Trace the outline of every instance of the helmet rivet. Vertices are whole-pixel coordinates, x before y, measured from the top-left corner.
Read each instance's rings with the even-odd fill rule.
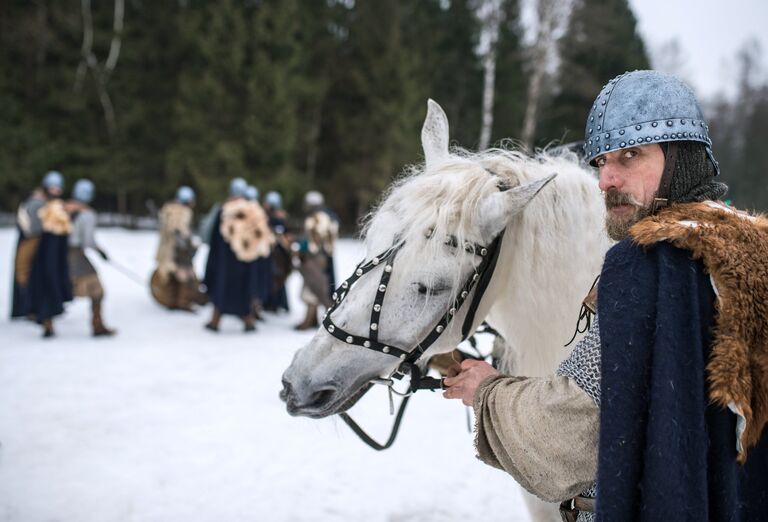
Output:
[[[653,128],[654,126],[654,128],[658,126],[658,122],[655,121],[651,124]]]
[[[328,325],[328,330],[331,334],[332,333],[335,331],[335,327],[334,325],[330,325],[329,327]]]
[[[391,272],[392,270],[392,266],[390,265],[386,265],[384,270],[386,271],[384,272]]]
[[[634,145],[635,141],[636,140],[631,139],[630,141],[629,139],[629,144],[632,145]]]
[[[366,341],[368,340],[364,341],[363,346],[366,348],[370,348],[371,344],[370,341]]]
[[[591,134],[593,133],[593,129],[591,127],[589,130],[590,135]]]
[[[673,124],[674,123],[670,120],[667,120],[666,124],[671,127]]]
[[[601,104],[604,105],[606,105],[606,100],[602,100]]]
[[[695,126],[696,124],[696,120],[691,120],[691,124]]]
[[[381,305],[379,304],[375,304],[373,308],[375,310],[373,311],[379,312],[381,309]]]
[[[636,131],[637,130],[641,130],[642,129],[642,125],[639,125],[639,124],[635,126]]]
[[[594,116],[591,116],[590,118],[590,122],[593,122],[594,120]]]
[[[436,328],[436,331],[437,333],[441,333],[443,331],[444,327],[442,325],[438,325]]]
[[[379,286],[378,290],[381,292],[385,292],[387,287],[385,287],[387,286],[383,284]]]
[[[610,133],[606,133],[605,136],[606,140],[608,138],[610,138]]]
[[[684,137],[688,137],[688,133],[687,131],[683,133],[683,135]]]
[[[598,117],[602,117],[603,115],[602,111],[601,113],[600,111],[598,114]]]
[[[346,338],[346,342],[350,344],[353,343],[353,337],[351,336],[347,336]]]
[[[385,353],[389,353],[390,349],[388,346],[384,346],[382,349],[382,352]]]
[[[660,138],[660,136],[656,135],[654,137],[655,142],[656,140],[657,142]]]
[[[357,269],[355,273],[356,273],[357,276],[361,276],[363,274],[363,270],[361,269]]]
[[[596,152],[600,152],[601,148],[599,146],[596,148]]]
[[[666,138],[667,140],[669,136],[667,134],[663,134],[662,137],[662,138],[666,140]]]
[[[685,119],[681,119],[681,124],[683,124],[683,126],[686,122],[686,120]]]
[[[625,129],[624,131],[623,129],[619,131],[620,136],[621,135],[624,135],[625,133]]]
[[[374,257],[372,260],[372,262],[375,266],[376,265],[379,263],[379,259],[378,257]]]
[[[620,148],[621,146],[622,148],[626,146],[626,143],[625,142],[621,142],[620,144]]]
[[[605,148],[606,151],[610,150],[610,145],[606,145]]]
[[[370,328],[370,329],[376,331],[378,327],[377,323],[371,323]]]

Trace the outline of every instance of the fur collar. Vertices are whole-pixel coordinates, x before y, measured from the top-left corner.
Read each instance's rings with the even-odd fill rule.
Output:
[[[262,257],[269,256],[272,245],[275,241],[274,236],[269,227],[267,215],[257,202],[235,199],[225,202],[222,208],[220,230],[224,241],[228,243],[238,260],[245,262],[250,262]]]
[[[690,251],[695,259],[701,259],[710,275],[718,299],[716,305],[717,314],[712,351],[707,366],[710,399],[715,403],[736,413],[739,419],[737,423],[739,453],[738,461],[745,462],[747,450],[756,444],[768,419],[768,260],[768,219],[738,211],[717,202],[709,201],[701,203],[678,204],[663,210],[656,215],[642,220],[631,228],[630,234],[639,245],[649,245],[661,241],[668,241],[676,246]]]
[[[47,202],[43,207],[38,210],[38,215],[41,220],[43,231],[57,235],[66,235],[72,232],[72,226],[70,217],[66,210],[63,202],[59,199],[54,199]]]

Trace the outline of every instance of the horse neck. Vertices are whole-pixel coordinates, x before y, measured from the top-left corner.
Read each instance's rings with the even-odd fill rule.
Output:
[[[555,180],[555,190],[542,192],[510,225],[505,233],[497,271],[492,284],[497,290],[487,319],[504,336],[508,345],[502,360],[502,368],[519,375],[540,376],[551,374],[572,349],[563,347],[571,339],[578,319],[581,303],[599,271],[610,242],[605,234],[603,203],[594,180],[590,178],[576,183],[572,180]]]

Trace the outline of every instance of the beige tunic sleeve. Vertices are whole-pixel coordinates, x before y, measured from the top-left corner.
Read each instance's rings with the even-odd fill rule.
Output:
[[[494,376],[483,381],[475,392],[474,407],[476,418],[476,448],[479,460],[510,473],[526,490],[546,501],[559,502],[580,494],[595,482],[596,472],[599,413],[597,405],[573,380],[566,377],[533,378]]]

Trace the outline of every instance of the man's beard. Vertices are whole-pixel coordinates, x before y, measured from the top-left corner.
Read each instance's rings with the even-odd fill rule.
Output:
[[[636,199],[631,194],[620,192],[618,189],[612,188],[605,192],[605,201],[606,209],[609,211],[606,216],[606,227],[609,237],[614,240],[619,241],[628,237],[630,228],[637,222],[653,213],[653,198],[650,204],[644,205]],[[635,211],[628,215],[618,216],[609,212],[611,208],[623,205],[631,205]]]

